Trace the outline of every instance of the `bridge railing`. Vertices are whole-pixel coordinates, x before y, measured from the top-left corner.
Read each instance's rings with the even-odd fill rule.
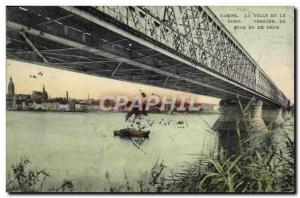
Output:
[[[283,105],[287,105],[287,99],[282,93],[258,66],[251,59],[238,44],[231,39],[203,8],[199,6],[179,7],[165,6],[163,12],[163,16],[157,16],[150,11],[150,7],[137,7],[129,6],[125,7],[119,6],[97,6],[96,8],[100,11],[123,23],[137,31],[151,38],[167,47],[180,56],[190,61],[192,65],[204,67],[239,83]]]

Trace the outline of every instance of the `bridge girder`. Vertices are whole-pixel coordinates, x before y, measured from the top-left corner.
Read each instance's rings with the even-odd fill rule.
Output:
[[[219,73],[226,77],[279,102],[280,103],[286,105],[287,99],[279,89],[257,64],[240,44],[234,38],[208,7],[192,6],[168,6],[161,8],[165,11],[158,14],[150,11],[156,7],[135,7],[134,11],[143,13],[139,18],[139,24],[147,24],[155,22],[160,24],[156,28],[151,30],[151,36],[156,35],[156,39],[165,45],[172,48],[178,53],[203,66]],[[114,18],[118,18],[115,14],[120,12],[115,10],[127,9],[123,7],[117,7],[105,8],[104,6],[96,8]],[[140,28],[142,34],[149,35],[148,27]],[[126,24],[135,29],[130,22]],[[158,34],[162,32],[167,34]],[[145,20],[149,23],[144,23]]]
[[[155,76],[154,73],[161,75],[162,80],[156,79],[148,79],[155,82],[154,86],[165,86],[173,79],[190,83],[190,87],[182,86],[188,91],[198,93],[194,85],[207,88],[204,92],[212,94],[214,89],[218,94],[210,96],[223,97],[220,93],[224,93],[224,97],[231,95],[240,95],[249,99],[253,94],[267,101],[271,104],[286,106],[287,99],[242,47],[218,21],[209,8],[196,6],[174,7],[170,6],[157,8],[158,12],[152,12],[153,7],[130,7],[64,7],[60,8],[64,15],[60,15],[53,19],[39,23],[34,29],[31,24],[19,24],[14,22],[8,17],[8,29],[14,29],[14,31],[25,32],[40,38],[45,38],[62,45],[59,49],[46,49],[42,46],[36,45],[42,55],[50,61],[52,66],[65,66],[69,68],[72,64],[89,69],[86,73],[99,69],[90,65],[104,65],[108,68],[102,70],[103,73],[112,75],[117,67],[125,76],[130,69],[134,73],[134,69],[129,66],[149,71],[145,76]],[[34,51],[24,50],[8,50],[8,56],[17,59],[23,56],[34,56]],[[101,29],[85,25],[83,30],[79,23],[83,22],[100,26],[110,30],[108,32]],[[144,46],[134,49],[123,46],[135,42]],[[74,54],[68,48],[83,51],[90,55]],[[115,36],[111,33],[112,38],[107,40],[108,36],[104,37],[100,35],[110,34],[111,30],[119,35]],[[59,56],[56,50],[65,50],[69,53]],[[139,79],[140,83],[148,80]],[[118,66],[122,61],[125,65]],[[119,75],[113,75],[117,80]],[[227,83],[217,82],[222,81]]]

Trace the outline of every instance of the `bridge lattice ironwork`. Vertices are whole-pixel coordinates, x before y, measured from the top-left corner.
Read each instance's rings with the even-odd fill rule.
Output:
[[[102,12],[125,24],[141,33],[150,37],[161,43],[181,56],[191,61],[192,64],[210,69],[255,91],[282,104],[287,104],[287,99],[284,95],[243,48],[233,37],[210,10],[210,8],[198,6],[185,6],[145,7],[139,6],[135,7],[131,6],[126,7],[118,6],[101,6],[96,8]]]

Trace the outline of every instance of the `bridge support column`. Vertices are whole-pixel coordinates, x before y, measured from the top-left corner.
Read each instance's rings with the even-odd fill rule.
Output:
[[[285,121],[282,114],[282,108],[280,107],[276,108],[268,107],[264,107],[263,110],[263,115],[262,113],[263,119],[265,123],[268,127],[268,128],[273,129],[278,127],[282,125],[284,122]]]
[[[253,101],[245,112],[243,113],[241,108],[237,100],[231,99],[226,100],[220,100],[220,116],[214,125],[213,129],[218,131],[219,135],[219,148],[223,148],[225,151],[226,149],[229,154],[233,154],[239,152],[240,148],[240,140],[247,138],[251,133],[253,134],[259,131],[266,130],[266,126],[262,118],[262,101]],[[246,113],[250,114],[251,119],[245,115]],[[243,108],[245,108],[247,104],[243,104]],[[237,131],[239,131],[239,136]]]
[[[291,115],[290,114],[291,112],[287,109],[285,109],[284,111],[283,109],[282,116],[285,121],[289,119]]]

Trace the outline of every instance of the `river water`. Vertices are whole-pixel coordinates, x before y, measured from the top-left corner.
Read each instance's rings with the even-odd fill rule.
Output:
[[[177,171],[188,162],[192,162],[196,160],[199,154],[205,154],[212,153],[216,146],[216,133],[210,129],[219,115],[197,114],[178,115],[158,114],[150,114],[141,120],[137,120],[144,126],[146,130],[150,130],[150,138],[146,140],[139,145],[133,141],[113,136],[113,131],[130,126],[130,123],[125,122],[125,113],[100,112],[94,113],[83,113],[37,112],[19,112],[7,111],[7,174],[9,173],[11,165],[19,161],[21,157],[29,157],[32,167],[46,168],[50,172],[51,176],[47,181],[46,185],[50,187],[62,182],[65,178],[73,181],[84,190],[102,190],[108,173],[113,180],[121,181],[126,173],[129,180],[134,181],[140,174],[150,170],[157,160],[162,161],[167,166],[169,170]]]

